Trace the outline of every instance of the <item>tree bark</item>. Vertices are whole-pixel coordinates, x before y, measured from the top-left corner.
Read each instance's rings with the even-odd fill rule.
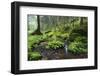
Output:
[[[80,20],[80,24],[82,27],[83,23],[83,17],[81,17]]]
[[[40,30],[40,17],[41,16],[37,15],[37,22],[38,26],[36,31],[32,33],[32,35],[37,34],[42,34]]]

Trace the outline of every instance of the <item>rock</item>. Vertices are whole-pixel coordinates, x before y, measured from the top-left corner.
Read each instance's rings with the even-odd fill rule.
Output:
[[[42,42],[41,41],[40,46],[44,46],[47,45],[47,42]]]

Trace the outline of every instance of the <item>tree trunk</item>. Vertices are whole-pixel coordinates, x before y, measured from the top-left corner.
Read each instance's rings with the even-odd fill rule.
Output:
[[[32,35],[37,34],[42,34],[40,31],[40,17],[41,16],[37,15],[37,22],[38,26],[36,31],[32,33]]]
[[[81,17],[80,20],[80,24],[82,27],[83,23],[83,17]]]
[[[80,26],[82,30],[84,28],[84,24],[83,19],[85,18],[81,17],[80,20]]]

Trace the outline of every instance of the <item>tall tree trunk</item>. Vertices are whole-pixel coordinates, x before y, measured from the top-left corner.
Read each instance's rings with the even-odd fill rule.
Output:
[[[40,17],[41,16],[37,15],[37,22],[38,26],[36,31],[32,33],[33,35],[36,34],[42,34],[40,31]]]
[[[83,26],[83,17],[81,17],[80,20],[80,25]]]
[[[37,31],[40,33],[40,17],[41,16],[37,15],[37,19],[38,27]]]
[[[83,19],[85,18],[81,17],[80,20],[80,26],[82,30],[84,28],[84,24]]]

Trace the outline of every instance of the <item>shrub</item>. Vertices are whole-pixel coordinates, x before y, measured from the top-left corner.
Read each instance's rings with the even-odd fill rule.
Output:
[[[28,40],[28,47],[29,49],[33,47],[37,47],[40,42],[40,41],[44,40],[42,39],[42,35],[29,35]]]
[[[75,39],[76,38],[81,35],[78,34],[80,33],[71,33],[69,37],[68,42],[73,42]]]
[[[67,40],[69,36],[69,33],[63,33],[62,32],[61,37],[63,40]]]
[[[72,31],[72,33],[77,33],[81,36],[87,36],[87,29],[84,30],[83,27],[76,27],[78,28],[74,28]],[[86,30],[86,31],[85,32],[85,30]]]
[[[62,33],[58,31],[51,31],[46,34],[50,37],[54,36],[58,37],[61,36]]]
[[[79,36],[75,38],[74,41],[69,44],[68,48],[70,52],[77,54],[82,53],[86,53],[87,51],[87,38],[84,36]]]
[[[87,38],[84,36],[79,36],[75,38],[75,41],[78,42],[87,43]]]
[[[44,41],[48,40],[49,37],[48,37],[47,33],[44,33],[42,36],[42,40]]]
[[[35,51],[36,52],[29,52],[28,55],[28,60],[40,60],[42,57],[40,53]]]
[[[57,49],[58,48],[63,47],[64,43],[58,40],[59,41],[55,40],[52,40],[54,41],[49,41],[46,47],[47,48]]]

